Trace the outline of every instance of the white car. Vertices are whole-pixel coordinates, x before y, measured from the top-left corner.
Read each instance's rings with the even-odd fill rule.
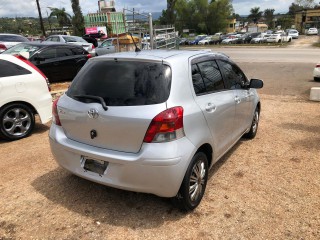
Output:
[[[0,53],[1,53],[10,48],[22,42],[28,42],[30,41],[26,38],[20,35],[14,34],[0,34]]]
[[[290,42],[292,41],[292,37],[284,34],[271,34],[270,36],[266,38],[267,42],[270,43],[277,43],[286,42]]]
[[[43,41],[43,43],[48,42],[64,43],[69,44],[74,44],[82,47],[93,56],[95,56],[95,48],[93,44],[88,42],[82,38],[77,36],[61,35],[51,35]]]
[[[52,117],[51,108],[52,110],[52,99],[49,86],[45,75],[36,67],[30,62],[24,58],[5,54],[0,54],[0,134],[0,138],[11,141],[20,139],[30,135],[35,125],[35,114],[39,115],[40,119],[43,124],[48,123]]]
[[[115,53],[116,51],[116,47],[118,39],[116,38],[111,38],[104,40],[95,50],[95,55],[98,56],[104,55],[106,54]]]
[[[198,42],[198,45],[209,45],[211,40],[212,40],[212,36],[208,36]]]
[[[318,29],[316,28],[310,28],[308,29],[306,34],[309,35],[317,35],[318,33]]]
[[[314,82],[315,81],[320,81],[320,63],[318,63],[315,67],[313,71]]]
[[[288,32],[288,36],[290,36],[294,39],[298,39],[299,37],[299,32],[296,30],[289,30]]]

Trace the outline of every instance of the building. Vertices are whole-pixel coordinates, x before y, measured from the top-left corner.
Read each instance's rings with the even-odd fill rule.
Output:
[[[121,35],[126,33],[127,26],[126,25],[126,19],[123,13],[124,12],[116,12],[115,5],[115,1],[111,0],[111,1],[102,0],[98,0],[98,5],[99,9],[97,13],[90,13],[85,16],[84,15],[85,26],[86,28],[103,27],[108,27],[106,28],[112,31],[106,34],[109,36]]]
[[[306,9],[296,12],[295,17],[295,25],[296,29],[302,33],[305,33],[306,29],[313,28],[320,28],[320,8],[316,9]]]

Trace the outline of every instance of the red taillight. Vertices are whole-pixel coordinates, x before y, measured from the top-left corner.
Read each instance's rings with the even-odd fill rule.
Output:
[[[88,54],[86,55],[88,59],[92,58],[92,55],[90,54]]]
[[[58,110],[57,104],[59,99],[58,97],[53,103],[52,108],[52,112],[53,120],[52,118],[53,123],[59,126],[61,126],[60,117],[59,119]]]
[[[170,141],[175,140],[184,136],[183,125],[183,107],[173,107],[162,112],[153,118],[152,122],[151,122],[144,138],[144,142],[148,143],[155,142],[166,142]]]
[[[0,44],[0,50],[7,50],[6,46],[4,44]]]
[[[14,55],[14,56],[30,66],[31,67],[44,77],[45,80],[47,84],[49,92],[50,91],[51,91],[50,85],[48,79],[41,70],[34,65],[34,64],[29,61],[24,57],[20,55]]]
[[[318,64],[317,63],[316,68],[319,68],[320,66],[320,64]]]
[[[95,49],[95,47],[96,46],[92,45],[92,49]]]

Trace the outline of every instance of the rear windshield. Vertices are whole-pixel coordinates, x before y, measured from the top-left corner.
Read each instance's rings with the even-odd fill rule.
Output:
[[[85,98],[78,98],[77,95],[86,95],[102,97],[108,106],[132,106],[157,104],[166,102],[170,94],[171,82],[171,68],[167,65],[161,63],[134,61],[119,61],[114,60],[110,61],[94,61],[88,62],[75,78],[67,93],[68,96],[77,100],[87,102],[92,102],[92,100]]]
[[[26,38],[22,36],[12,35],[0,35],[0,41],[7,42],[28,42],[30,41]]]

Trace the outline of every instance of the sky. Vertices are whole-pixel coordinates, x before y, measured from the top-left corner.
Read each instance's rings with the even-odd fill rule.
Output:
[[[233,0],[233,5],[235,13],[242,15],[247,15],[250,13],[250,9],[254,7],[260,7],[260,11],[270,8],[275,9],[275,13],[287,13],[289,7],[294,0],[258,0],[254,1],[250,0]],[[0,17],[38,17],[38,14],[36,4],[36,0],[0,0]],[[130,8],[130,9],[134,8],[142,12],[160,12],[166,8],[167,0],[116,0],[116,11],[122,11],[123,7]],[[47,17],[47,12],[50,14],[48,7],[65,8],[70,15],[73,15],[70,0],[39,0],[40,5],[43,17]],[[80,4],[83,14],[85,15],[89,13],[96,12],[98,8],[97,0],[80,0]]]

